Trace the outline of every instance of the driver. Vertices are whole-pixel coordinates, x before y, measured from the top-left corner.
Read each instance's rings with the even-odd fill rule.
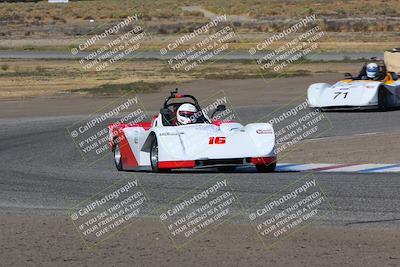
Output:
[[[379,70],[378,65],[375,63],[368,63],[366,67],[366,71],[367,79],[374,80],[378,78]]]
[[[197,119],[196,113],[198,112],[197,108],[192,104],[188,103],[181,104],[177,111],[177,125],[184,125],[189,124],[196,123]]]

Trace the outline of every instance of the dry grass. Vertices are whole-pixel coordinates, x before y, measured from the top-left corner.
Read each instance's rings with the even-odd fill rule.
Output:
[[[77,62],[70,60],[53,60],[49,61],[41,60],[35,60],[23,61],[17,60],[7,62],[9,69],[6,71],[0,71],[0,82],[1,86],[0,93],[0,98],[8,98],[38,96],[51,95],[69,92],[84,88],[93,88],[101,86],[108,83],[119,84],[127,84],[138,81],[143,81],[149,83],[156,83],[165,80],[171,80],[175,78],[167,73],[160,75],[154,76],[154,72],[165,67],[161,62],[153,61],[143,63],[128,62],[130,63],[123,62],[111,65],[107,70],[102,72],[90,71],[83,71],[81,67]]]
[[[135,12],[141,13],[145,20],[170,19],[178,19],[184,17],[202,17],[201,12],[189,12],[181,10],[180,7],[185,6],[201,6],[206,9],[219,14],[228,14],[245,15],[253,18],[276,17],[285,17],[298,18],[310,14],[317,14],[321,16],[341,18],[351,17],[376,16],[382,15],[389,16],[400,16],[397,0],[344,0],[338,1],[320,0],[316,1],[312,0],[287,0],[283,1],[271,0],[235,0],[231,1],[219,0],[162,0],[158,1],[136,0],[90,0],[88,1],[72,1],[66,5],[60,4],[50,4],[46,1],[42,1],[38,3],[1,3],[0,15],[2,20],[9,19],[13,21],[23,20],[26,21],[41,21],[50,22],[57,21],[86,20],[90,18],[104,21],[124,18]]]
[[[128,91],[134,90],[142,92],[154,92],[161,86],[165,84],[202,79],[235,79],[262,78],[257,65],[253,61],[221,62],[202,65],[187,73],[176,73],[171,71],[164,62],[152,60],[126,61],[115,63],[102,72],[90,71],[82,71],[81,67],[77,62],[70,60],[11,60],[4,63],[8,68],[0,70],[0,99],[5,99],[26,97],[67,95],[71,94],[75,95],[102,94],[106,95],[113,94],[118,94]],[[355,63],[304,63],[291,65],[284,73],[278,73],[264,72],[262,77],[267,78],[301,76],[324,72],[356,72],[361,64]]]
[[[315,13],[322,16],[342,17],[388,15],[400,15],[399,9],[395,10],[398,5],[398,0],[343,0],[339,1],[319,0],[283,0],[285,1],[271,0],[262,1],[260,0],[250,0],[242,1],[236,0],[232,1],[216,0],[206,0],[204,5],[214,12],[219,13],[226,11],[232,14],[245,14],[255,18],[271,16],[281,17],[297,17]]]
[[[320,0],[316,1],[306,0],[287,0],[283,1],[271,0],[235,0],[231,1],[215,0],[162,0],[158,1],[136,0],[91,0],[87,1],[73,1],[67,4],[51,4],[46,1],[36,3],[0,3],[0,49],[47,50],[67,50],[81,43],[90,36],[101,32],[131,15],[138,14],[145,29],[153,38],[149,41],[144,43],[142,50],[158,50],[168,44],[167,38],[175,39],[180,35],[190,32],[204,24],[208,20],[200,11],[185,11],[180,7],[197,5],[216,14],[238,15],[258,21],[239,21],[232,23],[241,36],[247,35],[244,39],[231,44],[230,49],[238,49],[247,50],[269,34],[283,30],[293,24],[296,20],[310,14],[316,14],[323,31],[333,36],[321,39],[320,51],[380,51],[393,48],[399,44],[400,21],[389,17],[400,17],[400,9],[395,8],[398,4],[398,0],[371,0],[365,1],[348,0],[336,1]],[[354,17],[372,20],[353,20]],[[92,49],[98,48],[94,45]]]
[[[104,25],[119,21],[133,14],[140,14],[141,19],[152,28],[154,33],[178,33],[189,32],[198,24],[206,21],[201,12],[190,12],[182,10],[180,7],[198,5],[217,14],[239,15],[257,19],[265,23],[249,24],[239,22],[236,26],[248,32],[261,32],[280,31],[285,28],[291,23],[291,19],[298,19],[310,14],[316,14],[320,18],[324,18],[322,25],[324,30],[337,32],[376,31],[399,31],[399,22],[389,19],[384,19],[384,16],[400,16],[400,10],[395,8],[399,5],[398,0],[371,0],[365,1],[348,0],[336,1],[320,0],[316,1],[306,0],[288,0],[284,1],[270,0],[263,1],[257,0],[235,0],[231,1],[217,0],[162,0],[158,1],[136,0],[132,1],[126,0],[93,0],[91,1],[73,1],[67,4],[51,4],[46,1],[42,1],[38,3],[0,3],[0,23],[8,26],[0,28],[0,36],[11,36],[20,35],[25,37],[36,36],[38,29],[42,29],[41,34],[52,35],[58,33],[62,35],[83,35],[99,29]],[[383,21],[340,21],[330,20],[345,18],[350,19],[354,17],[364,18],[373,17],[381,17]],[[95,25],[90,23],[91,18],[97,21]],[[274,22],[274,18],[279,20]]]

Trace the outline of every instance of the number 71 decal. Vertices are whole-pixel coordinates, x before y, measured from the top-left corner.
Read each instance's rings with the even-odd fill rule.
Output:
[[[343,94],[344,96],[343,97],[345,100],[346,96],[347,98],[348,92],[334,92],[336,95],[334,97],[335,100],[339,95]]]

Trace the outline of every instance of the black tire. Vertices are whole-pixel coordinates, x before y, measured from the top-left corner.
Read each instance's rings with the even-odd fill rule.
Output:
[[[121,153],[120,148],[119,142],[118,144],[117,142],[114,148],[114,162],[116,167],[118,171],[123,171],[123,166]]]
[[[256,167],[257,171],[260,172],[273,172],[275,170],[276,166],[276,162],[268,164],[267,165],[263,164],[257,164]]]
[[[388,110],[386,94],[385,93],[384,88],[380,88],[378,91],[378,110],[382,112],[384,112]]]
[[[321,108],[313,107],[309,109],[313,112],[322,112],[322,109]]]
[[[218,170],[221,172],[234,172],[236,170],[236,166],[220,166],[222,167],[218,167]]]
[[[151,144],[150,155],[150,159],[152,171],[157,173],[158,172],[168,172],[171,170],[169,169],[163,169],[165,168],[160,169],[158,166],[158,143],[156,137]]]

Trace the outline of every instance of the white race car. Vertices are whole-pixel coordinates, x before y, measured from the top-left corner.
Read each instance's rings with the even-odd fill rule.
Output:
[[[369,79],[366,73],[366,66],[365,64],[358,76],[352,77],[350,73],[345,74],[346,78],[334,84],[320,83],[312,84],[308,89],[307,96],[310,108],[316,108],[325,110],[330,109],[378,109],[385,112],[387,109],[400,106],[400,81],[398,78],[399,69],[395,69],[391,67],[400,65],[400,53],[393,52],[385,53],[385,64],[378,64],[378,75],[373,79]],[[391,64],[389,69],[387,64]]]
[[[145,170],[149,169],[155,172],[168,171],[172,169],[187,168],[195,169],[216,167],[221,171],[233,171],[237,166],[254,165],[261,173],[275,170],[277,158],[275,146],[275,135],[272,125],[265,123],[251,123],[244,126],[240,123],[229,121],[212,121],[200,107],[196,98],[190,95],[181,95],[176,90],[167,97],[159,114],[153,118],[151,122],[133,123],[115,123],[109,125],[109,141],[110,147],[114,154],[115,165],[118,170]],[[195,123],[183,125],[177,125],[175,116],[179,107],[187,102],[195,106],[199,112],[196,113],[197,118]],[[219,105],[210,117],[212,118],[215,113],[226,110],[225,105]]]

